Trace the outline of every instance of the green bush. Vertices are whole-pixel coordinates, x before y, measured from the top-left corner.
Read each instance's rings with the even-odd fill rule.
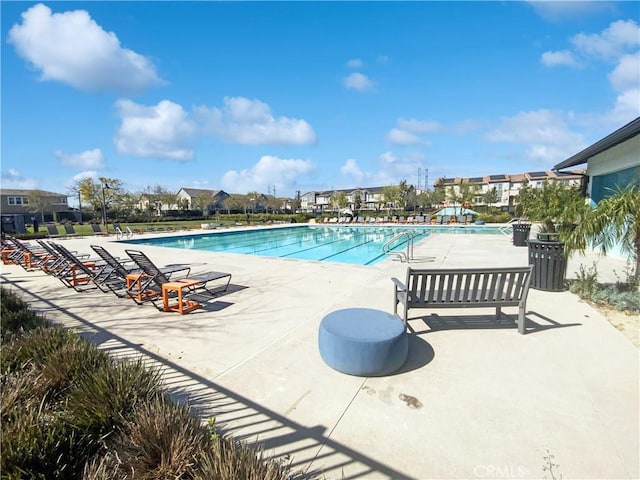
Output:
[[[61,404],[46,402],[46,396],[42,398],[40,389],[34,388],[37,384],[37,376],[31,375],[12,376],[4,379],[0,395],[2,399],[2,428],[0,436],[0,469],[3,478],[25,479],[74,478],[82,465],[84,453],[76,434],[69,423],[64,421],[60,413]]]
[[[7,340],[12,336],[20,332],[28,331],[38,327],[45,326],[47,323],[45,319],[28,308],[27,304],[10,290],[4,288],[0,288],[0,338]]]
[[[77,479],[91,480],[180,478],[185,479],[231,479],[282,480],[293,477],[289,465],[263,458],[262,454],[232,439],[219,436],[212,425],[204,427],[185,405],[172,403],[161,385],[159,371],[147,369],[142,361],[117,361],[76,335],[62,328],[38,326],[31,330],[16,321],[15,336],[2,336],[0,388],[0,452],[0,469],[3,479]],[[16,296],[3,291],[2,313],[19,313],[26,319],[29,307]]]
[[[91,371],[86,375],[79,378],[68,392],[66,408],[68,419],[74,426],[97,439],[105,435],[110,435],[117,431],[128,421],[136,408],[145,402],[151,401],[162,393],[159,371],[147,369],[142,361],[126,361],[120,363],[103,365]]]
[[[481,214],[476,217],[476,220],[480,221],[484,221],[487,223],[506,223],[510,221],[512,217],[509,213],[505,212],[498,212],[496,213],[487,213]]]
[[[0,351],[0,361],[3,373],[10,373],[17,370],[26,369],[45,363],[50,355],[58,351],[68,344],[77,342],[78,338],[72,333],[66,330],[58,328],[39,327],[20,336],[5,344]]]

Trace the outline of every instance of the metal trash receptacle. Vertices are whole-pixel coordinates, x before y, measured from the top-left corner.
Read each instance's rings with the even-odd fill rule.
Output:
[[[533,270],[531,278],[530,286],[535,289],[554,292],[563,291],[566,269],[566,262],[564,254],[564,242],[552,241],[528,240],[529,264],[533,265]]]
[[[527,241],[529,237],[531,228],[531,223],[518,223],[512,225],[513,235],[513,246],[527,246]]]

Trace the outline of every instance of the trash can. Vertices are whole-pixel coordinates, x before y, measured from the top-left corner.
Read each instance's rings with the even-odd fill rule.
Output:
[[[528,240],[531,228],[531,223],[517,223],[512,225],[513,231],[513,245],[518,246],[527,246],[527,240]]]
[[[533,270],[530,285],[532,288],[545,291],[558,292],[564,290],[564,282],[566,270],[566,264],[564,254],[564,242],[555,241],[528,240],[529,265],[533,265]]]
[[[537,234],[537,238],[538,240],[547,241],[558,241],[559,239],[560,234],[555,232],[540,232],[538,233]]]

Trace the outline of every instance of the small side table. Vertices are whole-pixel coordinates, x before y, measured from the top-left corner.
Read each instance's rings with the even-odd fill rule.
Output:
[[[126,284],[128,295],[132,298],[138,302],[144,302],[150,300],[158,295],[157,291],[149,290],[142,290],[142,280],[149,278],[147,274],[141,273],[131,273],[126,275]]]
[[[91,281],[91,277],[82,274],[82,272],[79,272],[80,268],[76,265],[72,265],[71,270],[71,285],[75,286],[88,283]],[[86,267],[91,270],[95,270],[96,266],[95,262],[82,262]]]
[[[2,263],[6,265],[9,264],[15,264],[18,262],[16,262],[9,257],[17,251],[14,249],[10,249],[6,248],[8,249],[3,249],[1,253]]]
[[[188,313],[196,309],[202,307],[200,303],[183,299],[183,290],[187,288],[203,283],[200,281],[185,279],[183,280],[169,282],[162,284],[163,308],[165,312],[175,311],[182,315],[183,314]],[[173,304],[169,304],[169,298],[170,292],[177,292],[177,302]]]

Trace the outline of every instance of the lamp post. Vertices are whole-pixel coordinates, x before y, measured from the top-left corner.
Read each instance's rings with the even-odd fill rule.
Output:
[[[107,182],[103,180],[101,180],[102,186],[102,208],[103,224],[106,228],[107,224],[107,210],[105,196],[105,189],[110,189],[110,188]]]

